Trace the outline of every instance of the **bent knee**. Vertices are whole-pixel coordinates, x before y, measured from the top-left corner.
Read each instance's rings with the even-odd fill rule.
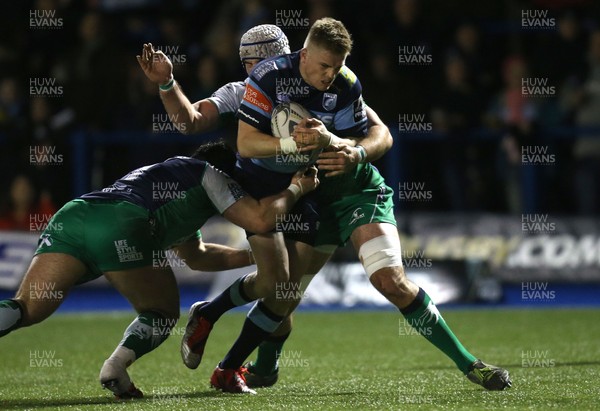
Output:
[[[393,268],[388,268],[379,270],[372,274],[370,281],[376,289],[386,296],[394,296],[401,297],[414,294],[410,282],[404,273],[402,267],[395,267]]]

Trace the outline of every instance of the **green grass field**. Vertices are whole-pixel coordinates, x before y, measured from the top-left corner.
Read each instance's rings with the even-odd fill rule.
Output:
[[[236,337],[244,317],[238,313],[225,315],[214,329],[207,345],[203,362],[197,370],[191,371],[182,364],[179,353],[179,344],[185,317],[181,320],[172,337],[155,351],[142,358],[129,369],[132,379],[145,394],[144,400],[115,402],[108,391],[102,390],[97,380],[100,367],[119,341],[125,328],[133,317],[133,313],[57,315],[35,327],[16,331],[0,340],[0,409],[5,409],[194,410],[356,410],[379,409],[394,410],[417,409],[453,410],[460,409],[556,409],[575,410],[600,409],[600,343],[599,310],[457,310],[445,312],[445,318],[466,346],[485,361],[509,368],[513,381],[513,388],[503,392],[488,392],[464,378],[450,361],[420,336],[409,334],[395,312],[351,312],[301,313],[296,316],[295,329],[282,357],[280,381],[273,388],[260,389],[257,396],[223,394],[209,388],[208,380],[213,369]]]

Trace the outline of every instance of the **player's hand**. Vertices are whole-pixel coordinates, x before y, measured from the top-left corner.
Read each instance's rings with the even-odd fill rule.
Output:
[[[359,164],[360,156],[359,150],[355,147],[344,144],[330,146],[332,150],[320,153],[317,163],[320,170],[328,171],[327,172],[324,177],[330,177],[340,175],[351,171]]]
[[[310,151],[311,150],[324,148],[330,145],[331,139],[330,133],[325,126],[319,119],[313,118],[308,118],[302,120],[296,127],[295,125],[292,135],[298,147],[300,152]]]
[[[296,172],[292,179],[292,184],[296,184],[301,188],[301,192],[303,195],[317,188],[320,182],[317,176],[317,168],[314,166],[310,166],[312,167],[302,169]]]
[[[142,69],[148,78],[150,80],[158,85],[163,85],[168,84],[172,77],[173,65],[169,58],[160,50],[155,51],[151,43],[148,43],[143,45],[142,55],[137,55],[136,58]]]

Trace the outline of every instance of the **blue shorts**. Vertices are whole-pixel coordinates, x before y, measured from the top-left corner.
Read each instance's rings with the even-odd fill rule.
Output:
[[[246,192],[256,199],[260,199],[280,192],[287,188],[290,184],[293,173],[280,173],[269,170],[255,164],[249,158],[241,158],[238,154],[238,159],[232,177],[243,187]],[[299,199],[292,210],[287,215],[277,216],[276,226],[273,232],[283,232],[285,239],[302,242],[312,246],[315,242],[319,217],[315,194],[312,192]],[[255,234],[246,230],[247,238]]]

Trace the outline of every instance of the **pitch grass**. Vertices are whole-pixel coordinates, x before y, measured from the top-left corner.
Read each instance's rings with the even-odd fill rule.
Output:
[[[143,400],[115,402],[109,392],[101,389],[97,379],[100,367],[120,339],[123,331],[133,317],[133,313],[85,314],[57,315],[34,327],[17,331],[0,340],[0,409],[197,410],[354,410],[383,409],[394,410],[417,409],[453,410],[458,409],[560,409],[571,410],[600,409],[600,343],[599,310],[452,310],[445,313],[446,319],[470,350],[485,361],[509,368],[513,379],[513,388],[503,392],[489,392],[471,383],[457,371],[453,364],[420,336],[409,334],[396,312],[351,312],[299,313],[295,322],[296,330],[288,342],[282,361],[280,380],[275,387],[259,390],[258,396],[244,396],[220,393],[209,388],[208,380],[213,368],[236,337],[244,318],[241,313],[228,314],[217,324],[208,342],[203,363],[195,372],[185,368],[179,356],[179,342],[185,319],[185,314],[169,340],[130,368],[131,377],[146,396]]]

